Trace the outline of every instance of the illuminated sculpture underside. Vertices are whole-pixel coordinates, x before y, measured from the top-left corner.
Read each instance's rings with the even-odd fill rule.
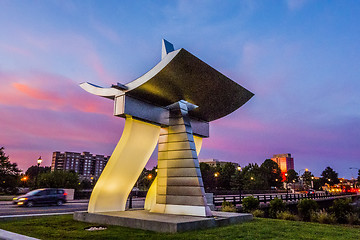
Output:
[[[126,118],[123,134],[94,188],[88,207],[88,213],[115,211],[124,211],[127,198],[140,174],[158,143],[158,174],[147,194],[144,208],[152,212],[201,216],[211,216],[211,212],[207,204],[199,165],[198,156],[202,142],[202,138],[209,137],[209,122],[227,115],[239,108],[251,98],[253,94],[183,49],[175,50],[172,44],[163,39],[162,54],[162,60],[151,70],[139,78],[125,85],[119,84],[114,85],[110,88],[104,88],[88,83],[82,83],[81,87],[91,93],[114,100],[114,115]]]

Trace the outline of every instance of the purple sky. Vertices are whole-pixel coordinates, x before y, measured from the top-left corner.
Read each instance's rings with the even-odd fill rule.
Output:
[[[286,1],[150,1],[26,1],[0,1],[0,146],[4,146],[12,162],[17,162],[23,171],[35,163],[40,154],[44,158],[44,165],[50,165],[52,151],[88,151],[98,154],[110,155],[121,135],[124,123],[123,119],[112,116],[113,103],[109,100],[94,96],[82,90],[77,84],[86,81],[109,87],[113,82],[128,83],[151,69],[161,59],[161,39],[165,38],[174,44],[175,49],[184,48],[255,94],[251,100],[231,115],[210,124],[210,138],[205,140],[200,158],[216,158],[221,160],[237,162],[243,166],[254,162],[260,163],[277,153],[292,153],[296,171],[306,168],[319,176],[324,168],[331,165],[342,177],[357,177],[357,171],[348,168],[360,168],[360,27],[359,23],[360,5],[359,1],[333,1],[290,0]],[[150,162],[150,167],[156,163],[156,152]]]

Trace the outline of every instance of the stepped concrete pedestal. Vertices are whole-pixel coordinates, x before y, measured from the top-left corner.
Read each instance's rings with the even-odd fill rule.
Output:
[[[168,214],[153,213],[146,210],[129,210],[127,211],[116,211],[110,212],[90,213],[83,211],[74,213],[74,220],[98,224],[116,225],[126,227],[159,232],[165,232],[172,233],[217,227],[240,223],[245,221],[249,221],[253,219],[252,214],[238,213],[220,212],[212,211],[213,217],[204,217],[180,215]]]

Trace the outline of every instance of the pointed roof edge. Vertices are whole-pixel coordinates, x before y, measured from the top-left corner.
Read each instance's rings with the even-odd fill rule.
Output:
[[[174,48],[173,44],[164,39],[162,39],[162,58],[160,59],[164,59],[168,53],[172,52],[173,50],[174,52]]]

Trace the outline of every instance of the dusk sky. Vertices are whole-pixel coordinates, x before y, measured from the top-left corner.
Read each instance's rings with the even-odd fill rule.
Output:
[[[43,165],[51,166],[52,151],[71,151],[110,155],[121,135],[125,120],[113,116],[113,102],[86,92],[77,85],[82,82],[88,82],[107,87],[116,82],[127,83],[139,77],[158,63],[161,58],[161,39],[164,38],[174,44],[175,49],[184,48],[256,95],[241,108],[226,117],[210,123],[210,138],[204,140],[200,158],[215,158],[220,160],[237,162],[242,166],[255,162],[260,164],[275,153],[291,153],[294,158],[296,171],[307,168],[317,176],[329,165],[338,172],[340,177],[357,177],[357,170],[348,168],[360,168],[360,1],[322,1],[308,0],[266,1],[53,1],[1,1],[0,7],[0,146],[4,146],[6,154],[24,170],[35,163],[40,154],[44,160]],[[156,162],[156,151],[147,167],[152,167]]]

